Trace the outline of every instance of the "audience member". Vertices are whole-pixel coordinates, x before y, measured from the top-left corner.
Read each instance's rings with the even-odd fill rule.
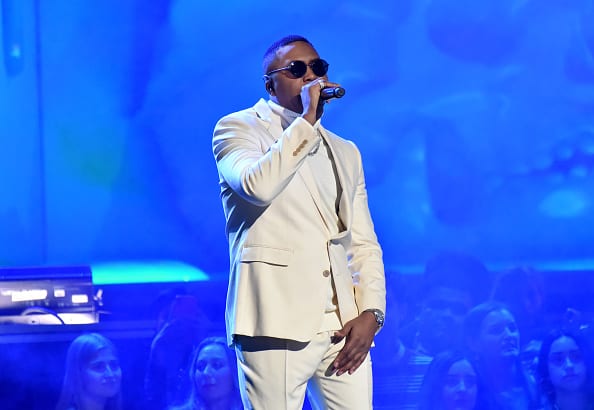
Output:
[[[155,324],[156,332],[159,332],[170,319],[172,310],[177,298],[180,297],[189,295],[188,290],[183,286],[176,286],[172,287],[169,287],[160,292],[150,305],[149,310],[155,319]]]
[[[227,345],[226,339],[222,337],[210,337],[203,340],[194,351],[191,361],[189,374],[191,381],[188,398],[183,405],[171,408],[173,410],[241,410],[242,406],[237,381],[237,370],[235,353]]]
[[[190,360],[192,352],[201,340],[207,335],[210,325],[208,319],[203,315],[196,297],[185,292],[177,293],[177,289],[162,294],[158,299],[158,331],[152,341],[145,378],[145,410],[163,410],[169,406],[182,403],[185,398],[183,395],[190,381],[187,377]]]
[[[476,357],[477,368],[480,381],[485,386],[485,391],[488,403],[493,408],[499,410],[529,410],[538,408],[536,389],[534,381],[524,370],[519,359],[520,345],[520,333],[513,315],[505,305],[497,302],[486,302],[475,307],[468,313],[465,319],[465,335],[468,346]]]
[[[476,371],[470,357],[460,352],[444,351],[435,356],[428,369],[423,381],[421,392],[422,392],[419,410],[486,410],[485,403],[482,402],[482,388],[479,383]]]
[[[546,404],[545,409],[556,410],[588,410],[594,408],[594,367],[591,349],[586,340],[582,335],[568,331],[554,330],[543,341],[538,363],[538,379]]]
[[[543,278],[540,272],[530,267],[519,266],[502,272],[496,277],[492,292],[491,299],[505,304],[510,310],[516,319],[519,328],[525,340],[541,340],[547,332],[548,327],[545,321],[544,307],[545,299],[545,291]]]
[[[63,385],[56,410],[122,410],[121,380],[122,374],[117,353],[114,345],[109,339],[97,333],[87,333],[79,336],[70,344],[67,354]]]
[[[417,410],[420,399],[420,391],[423,378],[434,355],[442,351],[456,349],[462,344],[460,338],[463,318],[465,314],[474,304],[485,300],[489,293],[490,276],[484,265],[475,258],[465,254],[453,252],[441,252],[427,262],[418,295],[420,302],[419,310],[416,314],[414,320],[399,326],[409,308],[407,287],[402,276],[396,276],[388,281],[388,303],[392,304],[389,310],[393,312],[389,325],[376,340],[378,345],[377,350],[385,353],[384,343],[392,348],[391,352],[382,354],[382,359],[373,363],[377,373],[374,377],[374,409]]]
[[[455,252],[442,252],[430,259],[426,264],[418,295],[419,305],[414,320],[400,326],[408,311],[408,287],[401,276],[396,275],[388,280],[387,286],[388,300],[392,314],[388,325],[376,339],[377,346],[374,352],[374,357],[380,357],[377,353],[381,352],[381,360],[374,363],[377,374],[374,377],[374,408],[381,409],[414,410],[418,408],[421,385],[426,371],[434,355],[446,350],[452,350],[460,348],[462,344],[460,337],[464,315],[473,305],[486,299],[490,290],[490,274],[484,265],[472,256]],[[391,347],[391,351],[386,354],[386,347]]]
[[[419,294],[421,304],[417,319],[413,324],[403,331],[403,341],[421,355],[432,356],[442,351],[459,349],[462,345],[461,335],[464,315],[473,306],[486,300],[490,290],[490,274],[484,265],[478,260],[470,255],[454,252],[443,252],[430,259],[426,265]]]
[[[536,380],[536,376],[538,364],[538,360],[540,349],[543,341],[535,339],[531,339],[528,343],[524,344],[521,350],[520,357],[521,362],[524,369],[530,376]]]
[[[390,309],[390,320],[386,322],[382,330],[375,338],[375,346],[372,350],[372,358],[384,358],[388,356],[392,356],[402,346],[402,341],[399,334],[401,326],[406,325],[410,322],[409,314],[410,294],[411,287],[410,282],[411,277],[414,278],[414,275],[407,275],[396,272],[388,272],[386,275],[386,309]]]
[[[401,325],[407,318],[409,300],[408,291],[410,287],[404,275],[392,273],[386,277],[386,294],[387,310],[391,312],[390,319],[375,339],[376,346],[371,350],[374,367],[373,394],[373,410],[417,410],[420,397],[420,389],[426,369],[431,361],[431,357],[417,354],[410,348],[405,346],[399,335]]]

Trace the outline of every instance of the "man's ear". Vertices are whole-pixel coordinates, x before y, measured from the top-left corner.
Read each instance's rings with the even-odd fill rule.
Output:
[[[266,76],[265,79],[265,86],[266,90],[271,96],[274,95],[274,85],[272,80],[270,77]]]

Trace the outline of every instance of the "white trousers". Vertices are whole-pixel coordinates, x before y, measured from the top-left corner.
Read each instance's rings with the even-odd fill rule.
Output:
[[[331,369],[332,362],[344,345],[344,340],[335,344],[330,340],[335,331],[325,331],[319,333],[308,343],[265,337],[236,336],[235,348],[238,362],[239,381],[244,409],[267,410],[297,410],[303,407],[306,391],[313,408],[317,410],[372,410],[372,367],[369,353],[361,366],[351,376],[347,373],[337,376]]]

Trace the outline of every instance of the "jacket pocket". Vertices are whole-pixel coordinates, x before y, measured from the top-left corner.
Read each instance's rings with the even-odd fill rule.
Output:
[[[247,246],[242,249],[241,262],[249,263],[250,262],[261,262],[281,266],[288,266],[293,254],[293,250],[261,246]]]

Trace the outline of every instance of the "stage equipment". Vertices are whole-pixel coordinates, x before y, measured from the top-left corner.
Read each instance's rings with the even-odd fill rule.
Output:
[[[65,267],[42,267],[0,268],[0,324],[80,324],[97,323],[99,320],[97,308],[101,305],[101,291],[94,294],[93,289],[92,272],[90,266],[69,266]]]

